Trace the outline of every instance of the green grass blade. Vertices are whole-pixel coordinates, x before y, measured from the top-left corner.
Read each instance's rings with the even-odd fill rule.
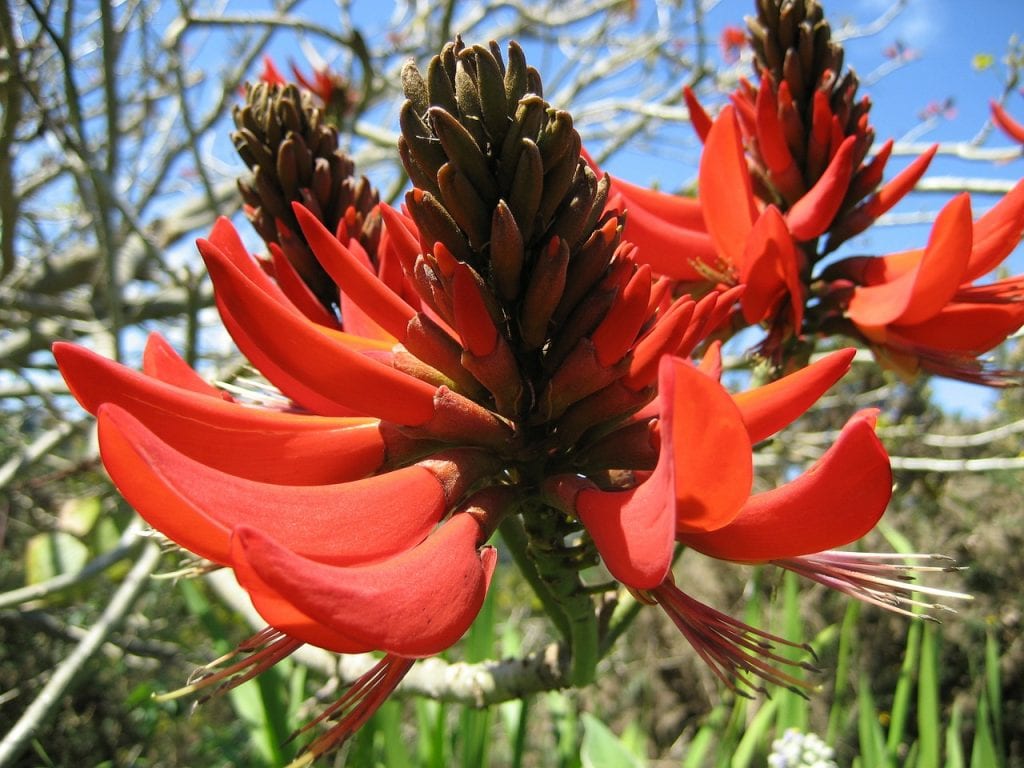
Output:
[[[867,673],[862,673],[859,679],[858,692],[858,729],[861,764],[864,768],[881,768],[886,765],[885,758],[885,738],[878,717],[878,713],[874,697],[871,691],[869,678]]]
[[[488,764],[492,715],[491,710],[462,706],[459,718],[460,723],[458,731],[461,749],[461,765],[465,768],[485,768]],[[466,636],[462,655],[467,663],[476,663],[489,659],[494,652],[496,643],[495,616],[495,597],[499,590],[491,589],[488,593],[479,613]]]
[[[894,757],[899,754],[900,746],[906,738],[906,728],[910,713],[918,673],[922,628],[920,621],[915,621],[909,626],[903,661],[894,693],[886,742],[886,750],[889,755]]]
[[[862,604],[856,600],[851,600],[847,604],[839,635],[834,689],[825,740],[829,744],[835,744],[845,728],[845,724],[851,721],[850,710],[854,702],[851,695],[850,684],[850,669],[857,638],[857,624]]]
[[[444,703],[420,697],[416,699],[415,706],[417,718],[418,744],[417,749],[418,765],[422,768],[446,768],[452,764],[447,725],[447,707]],[[352,765],[361,765],[359,762]]]
[[[1002,698],[1002,688],[1000,664],[1000,650],[998,638],[996,634],[994,623],[990,621],[986,626],[985,661],[985,678],[986,692],[990,707],[993,735],[993,741],[1001,759],[1006,755],[1004,740]],[[999,765],[1003,765],[1004,760],[1000,759]]]
[[[996,768],[1002,764],[992,736],[990,721],[990,710],[987,693],[983,693],[979,701],[976,716],[976,729],[972,747],[970,768]]]
[[[966,764],[963,748],[962,732],[963,726],[962,707],[959,701],[955,701],[953,705],[949,724],[946,730],[945,745],[946,759],[945,768],[965,768]]]
[[[647,761],[632,752],[602,721],[589,713],[583,713],[581,717],[583,729],[583,735],[580,753],[582,768],[643,768]]]
[[[764,764],[766,742],[778,707],[779,699],[769,699],[759,708],[739,742],[732,757],[730,768],[747,768]]]
[[[413,768],[413,757],[402,737],[402,727],[404,720],[404,713],[402,703],[396,700],[387,700],[380,707],[374,716],[379,728],[379,738],[376,745],[382,754],[382,763],[390,768]]]
[[[707,716],[704,723],[696,733],[691,741],[685,757],[680,768],[700,768],[708,763],[706,759],[709,755],[709,750],[718,739],[718,735],[725,723],[728,716],[728,706],[724,703],[719,703]]]
[[[922,626],[918,687],[918,764],[924,768],[940,765],[940,743],[942,728],[939,681],[940,677],[938,626],[931,623]]]
[[[800,614],[800,581],[796,574],[785,571],[782,586],[783,626],[782,636],[799,645],[805,641],[804,630],[804,622]],[[809,728],[810,708],[808,699],[788,689],[779,689],[774,695],[778,701],[776,725],[776,732],[782,733],[789,728],[795,728],[804,733]],[[799,661],[806,653],[798,648],[781,647],[777,650],[781,656]]]

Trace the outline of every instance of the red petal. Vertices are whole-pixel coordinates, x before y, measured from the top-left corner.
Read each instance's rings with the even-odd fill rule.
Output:
[[[356,258],[347,247],[325,228],[319,220],[300,204],[294,203],[293,210],[311,249],[320,263],[345,294],[350,298],[377,323],[395,338],[404,340],[409,322],[415,314],[415,310],[376,277],[377,276]]]
[[[218,218],[207,239],[197,239],[197,246],[201,254],[210,249],[216,250],[256,285],[262,291],[283,305],[292,308],[292,304],[280,287],[271,279],[246,248],[232,222],[224,216]]]
[[[113,403],[129,412],[177,450],[209,466],[231,474],[284,484],[312,484],[359,479],[378,469],[384,458],[384,446],[376,420],[361,418],[333,418],[287,413],[238,405],[176,387],[141,374],[80,347],[65,343],[54,344],[54,355],[72,393],[87,411],[95,413],[103,403]]]
[[[333,564],[370,563],[412,547],[424,538],[443,515],[447,504],[443,487],[435,475],[424,467],[414,466],[357,481],[327,485],[295,486],[254,481],[221,472],[185,456],[162,440],[131,415],[116,406],[105,403],[98,412],[101,454],[105,465],[122,494],[151,525],[188,550],[219,563],[227,563],[230,530],[240,524],[271,532],[285,545],[315,560]]]
[[[848,189],[853,170],[853,154],[857,140],[857,136],[849,136],[842,143],[832,158],[824,172],[812,188],[795,203],[787,213],[786,219],[790,232],[797,241],[807,241],[818,237],[828,229],[836,215]]]
[[[794,328],[800,329],[803,317],[803,288],[799,275],[800,265],[798,252],[783,217],[775,206],[767,206],[757,220],[749,236],[740,265],[740,280],[746,287],[740,302],[746,323],[754,324],[770,319],[780,302],[789,294]]]
[[[326,414],[346,414],[351,409],[404,425],[421,425],[433,416],[433,397],[435,388],[424,382],[381,364],[332,339],[303,317],[271,300],[217,252],[210,251],[204,255],[216,289],[217,297],[224,309],[225,323],[242,352],[281,390],[306,406]]]
[[[947,306],[934,316],[923,322],[912,326],[895,325],[890,328],[890,336],[912,347],[925,348],[961,353],[973,356],[985,353],[1004,341],[1024,324],[1024,301],[1005,304],[984,303],[980,304],[958,303]]]
[[[1002,106],[993,99],[990,103],[993,122],[1001,128],[1009,137],[1018,142],[1024,143],[1024,125],[1011,118]]]
[[[757,443],[771,436],[795,420],[809,408],[848,371],[856,352],[853,348],[836,351],[810,365],[782,378],[760,387],[733,395],[749,434],[751,443]]]
[[[597,354],[598,360],[602,365],[610,366],[622,359],[633,344],[647,317],[647,311],[651,290],[651,267],[645,264],[637,268],[628,283],[616,299],[599,325],[591,335]]]
[[[269,247],[274,268],[274,273],[277,284],[288,298],[292,305],[313,322],[332,328],[337,328],[338,324],[335,317],[331,315],[302,279],[282,250],[276,243],[270,243]]]
[[[456,514],[420,545],[387,560],[367,566],[335,567],[303,558],[256,529],[240,526],[232,538],[232,558],[241,583],[255,594],[270,591],[319,624],[370,649],[380,650],[411,658],[437,654],[458,640],[475,618],[483,602],[494,558],[492,550],[476,551],[481,529],[469,514]],[[264,614],[271,626],[277,626],[276,617]]]
[[[701,232],[705,231],[703,214],[700,203],[697,199],[680,195],[666,193],[636,185],[617,177],[610,177],[611,181],[610,195],[620,194],[625,208],[642,208],[653,216],[684,229]]]
[[[753,495],[731,524],[713,532],[679,535],[681,542],[713,557],[736,561],[757,562],[801,556],[844,545],[865,535],[880,519],[891,496],[892,476],[888,456],[874,432],[872,412],[862,412],[849,421],[836,441],[815,465],[795,480],[774,490]]]
[[[716,119],[708,135],[700,163],[699,178],[699,197],[707,229],[721,257],[731,264],[739,264],[756,215],[751,181],[733,108],[727,105]]]
[[[163,337],[158,332],[151,332],[147,339],[143,355],[142,367],[145,374],[180,389],[210,396],[229,402],[233,400],[228,394],[209,384],[184,361]]]
[[[698,370],[716,381],[720,381],[723,370],[722,354],[721,350],[722,344],[721,340],[715,338],[708,346],[698,366]]]
[[[676,531],[713,531],[729,523],[749,496],[753,478],[750,439],[738,408],[720,383],[700,372],[684,359],[665,356],[659,365],[659,401],[661,405],[661,454],[671,460],[676,508]]]
[[[606,492],[594,489],[583,489],[576,497],[575,508],[612,576],[622,583],[637,589],[652,589],[664,581],[670,566],[674,547],[675,509],[672,488],[671,457],[665,451],[652,475],[640,485],[630,490]]]
[[[656,273],[676,280],[697,281],[705,279],[695,268],[695,264],[715,264],[717,256],[713,242],[702,226],[698,229],[679,226],[655,215],[641,206],[632,205],[620,197],[621,203],[613,199],[610,204],[626,208],[626,221],[622,238],[638,247],[637,262],[649,264]]]
[[[848,316],[860,326],[881,326],[893,323],[910,324],[920,322],[937,313],[955,294],[961,283],[971,253],[972,227],[969,195],[961,193],[942,209],[933,226],[924,255],[914,269],[889,282],[876,285],[858,287],[849,305]]]
[[[1024,232],[1024,180],[1020,180],[998,203],[975,222],[973,231],[974,243],[969,263],[962,282],[972,281],[998,267],[1019,243]]]
[[[683,94],[689,113],[691,123],[695,131],[702,142],[705,142],[712,125],[712,120],[697,99],[689,85],[683,87]]]

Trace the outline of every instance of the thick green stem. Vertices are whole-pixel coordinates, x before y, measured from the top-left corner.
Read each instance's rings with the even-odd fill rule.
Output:
[[[518,567],[540,601],[546,613],[566,641],[571,639],[568,621],[559,603],[555,598],[548,585],[540,576],[534,563],[527,552],[529,542],[521,520],[518,515],[510,515],[504,519],[499,528],[502,538]]]
[[[597,618],[591,595],[579,578],[579,569],[589,564],[578,545],[565,545],[565,536],[579,529],[562,512],[538,502],[523,503],[521,510],[524,530],[528,539],[527,554],[545,588],[560,609],[568,625],[568,632],[572,653],[570,679],[573,685],[579,687],[593,682],[600,654]]]

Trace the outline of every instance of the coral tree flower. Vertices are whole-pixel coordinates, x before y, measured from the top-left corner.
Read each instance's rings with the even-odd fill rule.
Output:
[[[1018,276],[979,284],[975,282],[1002,263],[1024,235],[1024,180],[988,212],[973,222],[969,197],[964,193],[955,197],[938,215],[925,248],[879,257],[851,257],[831,265],[822,276],[840,294],[845,283],[854,287],[839,300],[845,316],[835,324],[849,335],[862,337],[888,365],[909,376],[921,368],[943,375],[996,386],[1014,381],[1013,373],[991,368],[977,358],[992,349],[1024,325],[1024,278]]]
[[[795,419],[847,370],[853,353],[843,350],[765,387],[732,396],[720,385],[716,345],[696,367],[689,356],[723,322],[742,290],[736,286],[677,298],[622,236],[624,215],[607,207],[610,184],[586,163],[571,117],[544,102],[540,77],[513,42],[506,62],[497,45],[466,47],[459,39],[431,61],[426,78],[411,64],[405,68],[399,151],[413,184],[401,212],[355,195],[343,208],[313,176],[293,185],[310,167],[288,142],[273,142],[275,120],[297,108],[310,137],[320,124],[316,107],[285,85],[251,90],[249,112],[241,111],[238,145],[243,154],[276,153],[274,184],[255,184],[248,213],[273,254],[269,265],[250,254],[229,221],[221,220],[198,246],[214,285],[217,308],[236,345],[281,397],[273,401],[228,395],[205,383],[159,336],[149,338],[140,373],[63,342],[53,352],[74,396],[98,419],[101,457],[120,492],[154,528],[196,556],[233,570],[268,626],[187,689],[236,686],[307,643],[341,653],[380,651],[385,657],[313,723],[332,722],[296,763],[305,764],[342,744],[393,690],[416,658],[438,653],[459,639],[481,607],[497,557],[487,541],[498,528],[572,651],[571,683],[590,682],[600,646],[593,591],[580,574],[600,559],[619,582],[662,607],[728,684],[743,669],[789,685],[763,635],[691,599],[674,585],[669,563],[677,542],[729,561],[778,561],[815,578],[831,565],[827,548],[854,540],[870,528],[885,508],[892,479],[869,412],[854,417],[817,466],[779,489],[752,495],[752,447]],[[343,170],[330,147],[316,168]],[[366,237],[369,220],[380,221],[378,234]]]
[[[1022,326],[1020,277],[978,285],[977,280],[998,267],[1018,242],[1024,227],[1024,199],[1018,186],[974,225],[977,233],[972,246],[970,209],[966,198],[954,200],[934,228],[928,249],[870,259],[857,257],[823,270],[822,261],[838,246],[862,231],[905,196],[922,176],[935,153],[935,146],[882,185],[883,173],[893,147],[890,140],[868,159],[875,132],[868,121],[870,101],[856,98],[858,82],[852,71],[842,74],[843,50],[832,38],[819,4],[772,2],[758,3],[758,17],[748,21],[759,83],[742,82],[726,108],[712,121],[689,90],[685,92],[693,124],[704,145],[700,163],[698,200],[689,200],[613,180],[611,200],[627,210],[626,235],[642,243],[639,257],[692,293],[741,284],[747,286],[722,336],[754,324],[768,330],[757,351],[780,372],[793,360],[806,359],[819,336],[841,333],[871,347],[881,363],[909,376],[920,370],[996,386],[1016,380],[1012,372],[995,370],[979,358]],[[993,106],[993,120],[1006,127],[1005,114]]]

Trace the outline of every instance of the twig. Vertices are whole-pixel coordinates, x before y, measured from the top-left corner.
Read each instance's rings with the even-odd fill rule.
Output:
[[[46,455],[82,425],[64,422],[45,433],[38,438],[30,445],[0,466],[0,489],[6,487],[13,479],[21,469],[34,463]]]
[[[145,586],[160,557],[159,545],[150,542],[143,550],[138,560],[114,594],[104,611],[75,648],[55,669],[50,679],[0,743],[0,768],[13,765],[37,732],[48,719],[61,699],[71,688],[76,678],[89,660],[103,644],[110,633],[123,619]]]
[[[0,594],[0,609],[36,600],[67,589],[84,582],[118,562],[131,556],[140,548],[141,544],[137,529],[130,526],[122,535],[117,546],[93,559],[76,572],[61,574],[45,581]]]

